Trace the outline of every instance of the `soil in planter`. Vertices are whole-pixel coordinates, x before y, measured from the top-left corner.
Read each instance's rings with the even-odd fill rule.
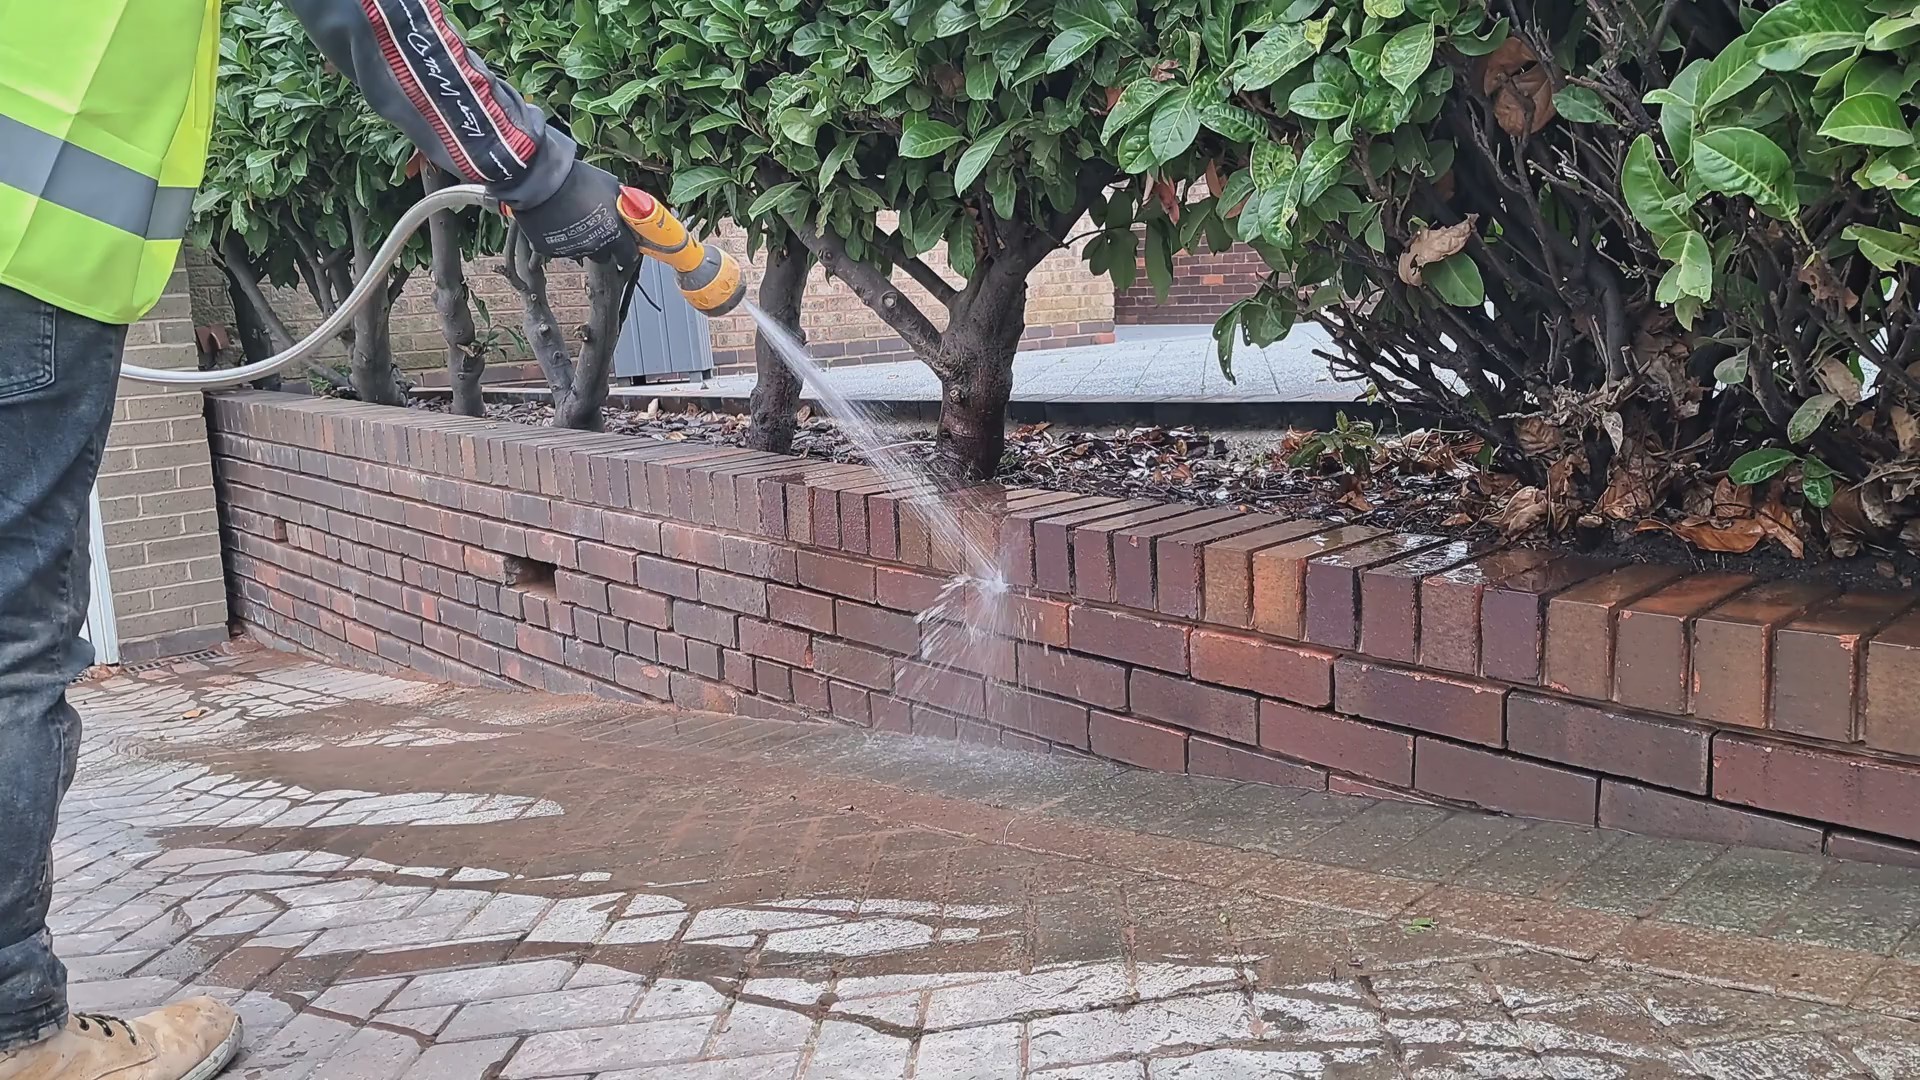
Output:
[[[998,481],[1003,484],[1174,501],[1455,537],[1498,538],[1497,510],[1514,485],[1511,478],[1486,472],[1480,465],[1481,443],[1470,436],[1430,431],[1398,435],[1357,432],[1329,440],[1324,433],[1263,430],[1203,431],[1146,427],[1111,430],[1071,430],[1042,424],[1011,427]],[[1857,589],[1913,588],[1920,579],[1920,558],[1901,550],[1873,550],[1845,560],[1829,557],[1815,544],[1807,559],[1796,558],[1768,539],[1746,554],[1705,551],[1665,529],[1636,530],[1632,522],[1576,527],[1556,543],[1594,556],[1752,574],[1757,577],[1817,580]],[[726,413],[610,408],[604,411],[605,431],[656,440],[741,445],[748,418]],[[793,444],[798,455],[864,464],[864,457],[832,421],[803,412]],[[553,407],[543,403],[489,404],[488,417],[537,427],[552,424]],[[921,457],[931,451],[933,432],[920,424],[889,424],[882,430]],[[439,410],[445,406],[432,401],[415,407]]]

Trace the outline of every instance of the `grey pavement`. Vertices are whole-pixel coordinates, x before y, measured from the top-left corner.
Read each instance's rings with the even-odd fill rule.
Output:
[[[1088,759],[1034,756],[837,727],[685,713],[632,703],[448,688],[254,651],[115,676],[75,689],[87,725],[79,775],[61,822],[53,922],[78,1009],[131,1011],[199,991],[232,1000],[249,1022],[250,1047],[231,1075],[250,1080],[1339,1080],[1912,1078],[1920,1067],[1920,871],[1649,839],[1426,806],[1135,772]]]

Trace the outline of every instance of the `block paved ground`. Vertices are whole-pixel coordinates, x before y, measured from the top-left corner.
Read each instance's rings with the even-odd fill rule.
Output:
[[[203,990],[235,1002],[249,1021],[252,1045],[230,1075],[256,1080],[572,1080],[1241,1080],[1245,1078],[1906,1078],[1920,1074],[1920,871],[1654,840],[1408,804],[1125,771],[1104,763],[986,750],[843,728],[688,714],[613,702],[461,690],[353,672],[261,651],[116,676],[75,689],[87,726],[79,777],[61,822],[54,924],[78,1009],[130,1011]]]

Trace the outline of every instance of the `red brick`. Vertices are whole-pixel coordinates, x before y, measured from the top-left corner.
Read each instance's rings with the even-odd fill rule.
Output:
[[[950,579],[943,577],[902,568],[882,566],[875,569],[875,599],[881,606],[916,614],[934,606]]]
[[[743,617],[738,624],[739,646],[743,652],[753,656],[773,659],[794,667],[811,667],[813,658],[811,638],[806,634],[790,628]]]
[[[673,630],[683,636],[733,648],[737,643],[736,623],[737,616],[732,612],[676,600],[672,607]]]
[[[1361,583],[1361,651],[1378,658],[1411,664],[1417,660],[1420,618],[1420,582],[1427,577],[1449,570],[1487,554],[1492,548],[1486,542],[1458,540],[1364,572]]]
[[[670,675],[670,691],[673,702],[682,709],[729,714],[735,712],[740,699],[739,693],[731,687],[691,675],[675,672]]]
[[[636,557],[636,580],[639,587],[683,599],[697,599],[699,595],[698,568],[689,565],[644,555]]]
[[[1146,611],[1155,611],[1158,576],[1156,565],[1157,542],[1161,538],[1228,521],[1237,522],[1243,515],[1229,508],[1211,508],[1184,512],[1147,523],[1141,523],[1115,529],[1110,538],[1111,562],[1113,587],[1112,600],[1122,605]]]
[[[826,714],[830,711],[829,683],[827,678],[812,672],[794,670],[791,675],[791,687],[795,704],[817,713]]]
[[[1155,724],[1094,710],[1090,718],[1090,749],[1094,754],[1143,768],[1182,774],[1186,769],[1187,737],[1185,732]]]
[[[634,552],[591,542],[582,542],[579,548],[580,565],[583,572],[613,581],[631,584],[635,581]]]
[[[1602,779],[1599,820],[1601,827],[1639,834],[1733,846],[1758,847],[1814,854],[1822,850],[1823,833],[1819,828],[1718,803],[1612,779]]]
[[[1825,853],[1834,858],[1920,868],[1920,846],[1906,844],[1861,834],[1835,830],[1828,834]]]
[[[1005,682],[1015,682],[1017,665],[1014,640],[990,633],[981,626],[944,622],[933,622],[923,628],[923,640],[919,648],[919,656],[935,665],[955,668]]]
[[[791,585],[798,582],[796,557],[793,549],[756,539],[732,535],[723,537],[724,566],[728,572],[748,577]]]
[[[1503,744],[1505,690],[1488,684],[1414,670],[1403,670],[1344,658],[1335,665],[1335,708],[1340,712],[1492,746]]]
[[[480,578],[499,583],[512,583],[517,576],[510,571],[509,556],[469,546],[463,549],[463,564],[466,572]]]
[[[808,588],[870,603],[875,600],[875,572],[872,565],[846,558],[803,550],[796,553],[800,584]]]
[[[913,616],[900,612],[841,600],[836,603],[835,623],[839,637],[898,653],[911,655],[919,652],[921,640],[920,627]]]
[[[1773,649],[1772,716],[1775,729],[1837,742],[1853,742],[1859,735],[1858,712],[1867,640],[1915,603],[1911,594],[1861,592],[1842,596],[1777,629]],[[1916,680],[1910,691],[1920,695],[1920,680]]]
[[[1543,681],[1549,688],[1597,701],[1611,698],[1614,659],[1614,626],[1617,610],[1671,583],[1683,573],[1679,568],[1650,564],[1626,566],[1570,588],[1549,600],[1546,616],[1546,637]]]
[[[689,639],[687,643],[687,670],[697,675],[717,680],[721,677],[721,648],[714,643]]]
[[[922,705],[912,705],[911,710],[911,732],[917,737],[950,741],[958,738],[959,718]]]
[[[1112,518],[1118,518],[1144,510],[1155,510],[1165,505],[1148,500],[1134,499],[1126,500],[1110,499],[1076,511],[1047,516],[1033,521],[1034,551],[1033,584],[1046,591],[1064,594],[1072,592],[1074,571],[1071,535],[1078,528]]]
[[[779,664],[757,659],[754,663],[757,693],[781,701],[792,701],[792,670]]]
[[[829,699],[832,715],[843,721],[861,726],[871,726],[870,691],[844,683],[835,682],[829,684]]]
[[[1322,769],[1195,735],[1188,742],[1188,771],[1193,775],[1314,790],[1325,790],[1328,774]]]
[[[825,675],[875,689],[891,690],[893,685],[893,658],[886,654],[861,647],[827,639],[817,639],[813,644],[814,669]]]
[[[1002,729],[999,738],[999,744],[1002,748],[1017,752],[1032,754],[1047,754],[1051,752],[1051,745],[1044,740],[1015,731]]]
[[[1205,549],[1210,545],[1268,529],[1282,523],[1282,519],[1270,514],[1240,512],[1224,519],[1158,537],[1153,552],[1155,598],[1151,607],[1163,614],[1196,620],[1202,613],[1204,598]]]
[[[1532,684],[1539,682],[1544,652],[1546,608],[1553,595],[1614,570],[1617,562],[1565,555],[1540,568],[1514,576],[1486,589],[1482,595],[1481,629],[1482,675],[1511,682]]]
[[[1324,706],[1331,703],[1333,654],[1315,649],[1285,645],[1256,637],[1199,629],[1191,635],[1191,673],[1196,680],[1238,688],[1311,706]]]
[[[1069,639],[1069,605],[1061,602],[1016,594],[1004,594],[996,602],[1004,607],[1004,622],[1010,635],[1018,639],[1047,645],[1065,647]]]
[[[1084,705],[991,683],[986,688],[986,719],[1004,727],[1033,734],[1052,742],[1063,743],[1084,749],[1089,745],[1089,710]]]
[[[1179,625],[1149,620],[1102,609],[1077,606],[1069,612],[1069,643],[1075,650],[1177,673],[1188,671],[1188,628]]]
[[[1615,622],[1613,698],[1622,704],[1648,711],[1678,715],[1686,711],[1692,619],[1751,584],[1754,579],[1736,574],[1710,573],[1686,577],[1617,611]]]
[[[1243,744],[1254,744],[1257,740],[1257,700],[1251,696],[1145,670],[1132,672],[1130,688],[1131,710],[1136,714]]]
[[[1534,549],[1502,549],[1422,580],[1420,588],[1419,663],[1422,667],[1471,675],[1479,671],[1481,646],[1481,599],[1487,587],[1546,565],[1554,555]]]
[[[1414,738],[1411,734],[1318,710],[1304,709],[1273,701],[1261,702],[1259,742],[1263,748],[1346,773],[1354,774],[1405,787],[1413,784]]]
[[[722,655],[722,676],[725,681],[746,693],[755,692],[754,660],[742,653],[731,651],[724,651]]]
[[[1791,745],[1722,732],[1714,738],[1713,792],[1715,799],[1908,840],[1920,840],[1920,766],[1892,762],[1856,754]]]
[[[1342,649],[1353,649],[1358,645],[1362,619],[1362,581],[1366,572],[1379,566],[1396,563],[1443,544],[1442,538],[1409,533],[1395,533],[1311,559],[1306,566],[1303,628],[1305,641]]]
[[[1920,613],[1902,619],[1875,636],[1867,650],[1863,723],[1864,737],[1871,746],[1920,757]]]
[[[615,681],[620,685],[658,699],[669,698],[669,683],[667,670],[657,665],[647,664],[628,656],[621,655],[614,658]]]
[[[1253,627],[1266,633],[1290,640],[1303,640],[1304,632],[1307,564],[1311,560],[1386,536],[1384,530],[1363,526],[1342,526],[1280,545],[1255,551],[1251,557],[1253,600]]]
[[[1251,559],[1256,551],[1290,542],[1329,528],[1328,522],[1302,520],[1281,522],[1265,528],[1208,543],[1201,549],[1203,621],[1240,628],[1251,628],[1253,624],[1254,592]]]
[[[877,730],[907,733],[912,730],[912,706],[908,703],[887,695],[875,693],[870,695],[869,704],[872,726]]]
[[[1032,586],[1035,581],[1034,523],[1041,518],[1072,513],[1111,503],[1112,499],[1102,496],[1076,496],[1069,493],[1052,493],[1063,497],[1056,500],[1031,500],[1010,512],[1002,522],[1000,538],[1001,561],[1000,566],[1009,584],[1018,587]]]
[[[895,660],[892,690],[896,696],[930,705],[969,717],[980,717],[985,712],[984,683],[980,677],[911,660]]]
[[[656,633],[655,640],[657,659],[666,666],[676,668],[684,668],[687,663],[687,640],[683,635],[662,631]]]
[[[868,508],[868,496],[872,494],[911,489],[912,484],[903,484],[895,480],[880,479],[871,484],[839,493],[839,545],[842,549],[855,554],[868,554],[871,546],[871,521]]]
[[[1049,648],[1023,643],[1017,646],[1017,662],[1019,682],[1024,685],[1072,700],[1110,709],[1121,709],[1127,707],[1127,669],[1121,666],[1081,656],[1062,649]]]
[[[657,594],[615,585],[608,588],[610,612],[623,619],[657,628],[667,628],[671,627],[670,602],[668,598]]]
[[[777,621],[799,626],[824,634],[834,633],[834,601],[831,597],[770,584],[767,588],[769,617]]]
[[[1768,582],[1745,591],[1696,619],[1693,626],[1689,711],[1700,718],[1719,723],[1756,727],[1767,726],[1773,630],[1833,595],[1829,586],[1795,582]]]
[[[1517,753],[1703,795],[1708,792],[1710,730],[1651,716],[1517,691],[1507,698],[1507,746]]]
[[[1593,826],[1597,816],[1598,782],[1594,776],[1421,735],[1415,742],[1415,789],[1443,798],[1473,804],[1493,811]]]

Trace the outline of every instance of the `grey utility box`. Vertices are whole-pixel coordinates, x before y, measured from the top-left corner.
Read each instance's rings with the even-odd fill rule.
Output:
[[[613,376],[642,382],[708,378],[713,372],[712,345],[707,318],[684,299],[678,287],[676,273],[669,267],[654,259],[644,259],[641,272],[613,357]]]

